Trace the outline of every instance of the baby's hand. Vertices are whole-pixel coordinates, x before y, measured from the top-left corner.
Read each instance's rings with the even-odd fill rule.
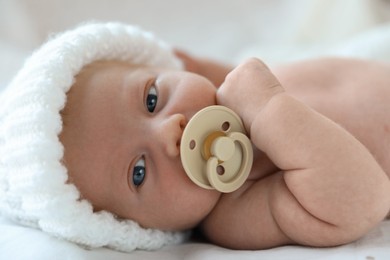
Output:
[[[277,95],[284,92],[284,89],[276,78],[265,64],[258,59],[252,58],[241,64],[229,73],[226,77],[224,82],[219,88],[217,92],[217,103],[228,107],[235,111],[242,118],[245,127],[248,132],[255,117],[272,98]]]

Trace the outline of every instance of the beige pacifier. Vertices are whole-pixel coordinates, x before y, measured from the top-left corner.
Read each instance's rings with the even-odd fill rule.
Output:
[[[199,186],[208,189],[215,189],[221,192],[227,193],[236,190],[244,183],[248,176],[253,163],[253,152],[251,142],[245,134],[245,130],[241,120],[236,113],[224,106],[211,106],[203,109],[194,115],[188,123],[183,133],[180,146],[181,160],[184,168],[187,174],[192,181]]]

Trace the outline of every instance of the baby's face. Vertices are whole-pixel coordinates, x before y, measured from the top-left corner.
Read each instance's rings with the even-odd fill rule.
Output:
[[[65,148],[64,162],[68,169],[70,181],[76,185],[84,198],[90,201],[96,210],[107,210],[123,218],[135,220],[143,226],[168,230],[179,230],[193,227],[207,215],[216,204],[220,195],[218,192],[201,188],[192,183],[183,170],[180,159],[180,141],[184,127],[193,115],[202,108],[215,104],[215,87],[206,79],[194,74],[185,72],[132,66],[117,62],[99,62],[85,68],[79,76],[68,94],[67,104],[63,112],[64,128],[60,136]]]

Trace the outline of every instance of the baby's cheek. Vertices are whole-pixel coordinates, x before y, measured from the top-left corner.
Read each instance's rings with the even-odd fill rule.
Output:
[[[188,193],[179,200],[176,200],[174,207],[171,212],[176,214],[170,214],[170,222],[172,223],[171,230],[181,230],[190,229],[195,227],[211,212],[219,198],[219,194],[213,190],[212,192],[199,188],[203,190],[198,190],[192,194],[188,194]]]

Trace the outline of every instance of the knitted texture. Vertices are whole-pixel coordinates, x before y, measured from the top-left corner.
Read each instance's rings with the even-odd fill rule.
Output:
[[[75,75],[86,65],[97,60],[122,60],[130,63],[179,69],[181,65],[167,45],[157,39],[151,34],[132,26],[115,23],[90,23],[59,35],[50,40],[33,54],[26,62],[14,79],[0,96],[0,213],[22,224],[38,228],[55,236],[89,247],[107,247],[128,252],[138,248],[148,250],[157,249],[165,245],[182,242],[186,235],[182,232],[165,232],[158,230],[142,228],[132,220],[119,220],[111,213],[104,211],[94,213],[92,206],[88,201],[80,199],[80,193],[74,185],[67,183],[67,169],[61,162],[65,150],[58,137],[62,129],[61,109],[65,106],[67,92],[73,84]]]

